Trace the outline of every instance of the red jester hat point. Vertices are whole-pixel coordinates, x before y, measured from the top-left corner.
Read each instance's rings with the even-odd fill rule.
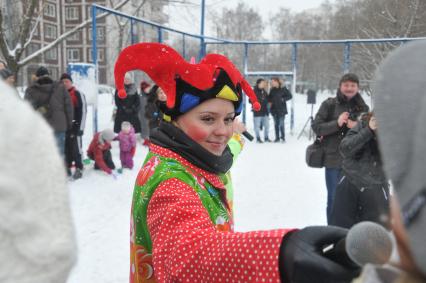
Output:
[[[171,109],[175,106],[176,96],[176,84],[175,79],[178,75],[182,80],[201,90],[210,89],[214,84],[214,75],[217,68],[223,69],[228,75],[235,86],[239,83],[242,89],[247,95],[252,103],[255,111],[260,111],[260,105],[251,87],[234,65],[224,56],[217,54],[209,54],[204,57],[199,64],[192,64],[185,61],[180,54],[170,47],[166,45],[158,43],[140,43],[126,47],[121,51],[116,62],[114,72],[116,86],[118,90],[118,95],[121,99],[126,97],[126,92],[124,88],[124,77],[127,71],[141,70],[148,74],[153,81],[164,91],[167,96],[167,107]]]

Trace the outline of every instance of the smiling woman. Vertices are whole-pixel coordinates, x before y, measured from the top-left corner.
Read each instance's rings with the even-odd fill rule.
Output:
[[[233,121],[235,116],[235,112],[232,103],[226,100],[217,98],[206,101],[197,107],[178,117],[175,124],[179,128],[183,130],[188,136],[208,151],[216,155],[221,156],[227,145],[227,144],[233,133]]]
[[[320,249],[313,244],[321,245],[343,238],[346,230],[330,227],[312,227],[296,232],[285,229],[239,233],[233,231],[232,199],[229,189],[233,186],[228,172],[243,144],[240,132],[246,130],[233,119],[242,111],[243,91],[249,96],[255,110],[259,110],[260,106],[252,89],[232,63],[225,56],[210,53],[198,64],[189,64],[174,50],[165,45],[154,43],[142,43],[128,47],[119,55],[115,68],[115,78],[119,96],[125,96],[124,85],[124,76],[126,72],[137,69],[145,71],[167,96],[167,100],[159,105],[164,115],[160,125],[150,133],[150,150],[136,180],[133,197],[131,219],[131,257],[130,282],[279,282],[283,280],[291,282],[292,277],[303,278],[297,282],[311,282],[318,275],[316,270],[321,270],[322,279],[314,282],[333,282],[334,278],[345,279],[350,278],[357,272],[333,263],[329,268],[327,260],[313,253]],[[307,264],[298,264],[300,255],[311,257]]]

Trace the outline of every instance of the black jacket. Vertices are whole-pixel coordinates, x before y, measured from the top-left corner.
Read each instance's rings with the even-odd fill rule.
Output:
[[[352,120],[356,120],[359,115],[364,112],[368,112],[369,108],[359,94],[356,94],[351,100],[347,100],[345,96],[338,91],[336,97],[326,99],[328,100],[323,101],[312,123],[312,128],[316,135],[323,137],[322,143],[325,150],[325,157],[324,164],[326,168],[341,168],[341,157],[339,152],[339,148],[341,141],[344,137],[348,129],[345,124],[339,128],[337,121],[341,113],[346,112],[350,113]]]
[[[124,99],[119,98],[116,89],[115,96],[115,102],[117,109],[114,126],[114,132],[119,133],[121,130],[121,125],[123,121],[127,121],[131,123],[135,131],[135,133],[139,133],[141,130],[140,122],[139,119],[138,114],[140,106],[140,99],[136,88],[134,84],[128,84],[130,85],[125,85],[125,89],[127,94],[126,98]]]
[[[290,91],[286,88],[285,87],[281,88],[271,88],[269,93],[268,100],[271,104],[271,106],[270,111],[272,115],[284,116],[288,113],[287,108],[286,101],[292,99],[292,95]]]
[[[41,77],[32,85],[27,88],[25,92],[25,99],[30,102],[34,109],[37,109],[42,106],[48,104],[50,108],[49,115],[46,119],[55,132],[64,132],[72,127],[73,109],[70,96],[62,83],[53,81],[50,77]]]
[[[148,97],[147,102],[145,108],[145,116],[148,120],[149,128],[150,132],[152,129],[157,128],[162,120],[163,116],[160,105],[161,102],[157,99],[157,95],[155,93],[151,93]]]
[[[346,177],[350,180],[350,182],[360,188],[378,184],[383,184],[387,183],[383,169],[381,157],[376,136],[374,132],[368,127],[368,123],[361,119],[354,128],[350,129],[340,145],[340,152],[343,158],[342,164],[342,168]]]
[[[71,134],[80,136],[83,135],[84,131],[86,118],[87,114],[87,106],[85,96],[76,89],[74,87],[72,89],[68,90],[69,94],[73,90],[75,95],[77,99],[77,104],[73,106],[74,114],[74,118],[72,122],[72,126],[70,130]]]
[[[257,99],[261,106],[261,109],[258,111],[251,110],[253,111],[253,116],[256,117],[260,117],[268,115],[268,96],[267,92],[263,89],[259,89],[256,85],[253,89],[256,95]]]

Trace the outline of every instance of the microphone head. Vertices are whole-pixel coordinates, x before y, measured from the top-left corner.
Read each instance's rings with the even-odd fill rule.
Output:
[[[348,232],[345,243],[346,251],[351,260],[360,266],[362,266],[368,263],[381,265],[389,261],[392,251],[393,245],[388,231],[382,226],[372,222],[364,221],[353,226]]]

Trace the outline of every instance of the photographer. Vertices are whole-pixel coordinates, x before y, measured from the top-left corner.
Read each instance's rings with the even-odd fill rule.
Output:
[[[327,198],[327,222],[329,223],[335,192],[341,171],[341,157],[339,151],[339,146],[341,141],[345,136],[348,129],[352,128],[357,124],[356,119],[359,114],[363,112],[368,112],[369,107],[367,106],[359,93],[359,79],[355,74],[349,73],[342,76],[339,83],[339,88],[335,97],[323,101],[318,111],[312,124],[312,128],[317,136],[322,136],[322,144],[325,150],[324,162],[326,183],[328,195]]]
[[[376,135],[377,129],[376,119],[373,113],[371,112],[363,115],[355,127],[349,130],[346,136],[342,141],[340,145],[340,151],[343,158],[342,165],[343,175],[336,189],[334,205],[332,210],[329,224],[346,228],[350,228],[357,223],[363,221],[372,221],[381,224],[386,227],[389,227],[389,186],[383,171],[381,156],[379,149]]]

